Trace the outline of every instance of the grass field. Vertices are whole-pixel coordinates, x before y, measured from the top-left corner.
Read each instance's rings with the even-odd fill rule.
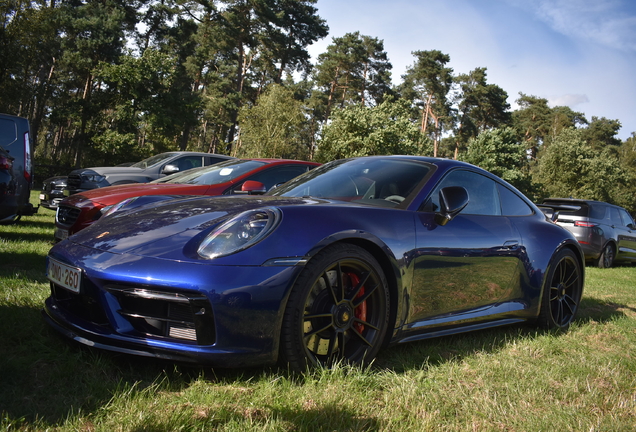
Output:
[[[109,431],[314,431],[636,431],[636,267],[621,267],[604,270],[588,267],[584,299],[577,319],[567,334],[555,335],[526,326],[510,327],[407,344],[382,351],[373,365],[365,369],[342,367],[296,375],[277,368],[226,370],[184,367],[162,362],[114,355],[68,344],[47,327],[39,313],[50,288],[44,274],[44,261],[53,237],[54,212],[41,208],[38,214],[11,226],[0,226],[0,430]]]

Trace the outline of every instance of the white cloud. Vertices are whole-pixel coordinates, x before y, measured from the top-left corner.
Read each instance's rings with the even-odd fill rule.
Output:
[[[594,42],[617,50],[629,52],[636,51],[636,19],[633,8],[632,0],[508,0],[511,4],[531,11],[540,20],[544,22],[555,31],[566,36],[588,42]]]
[[[581,104],[588,103],[589,99],[587,95],[583,94],[565,94],[558,96],[552,97],[548,97],[549,105],[553,107],[558,106],[567,106],[573,108]]]

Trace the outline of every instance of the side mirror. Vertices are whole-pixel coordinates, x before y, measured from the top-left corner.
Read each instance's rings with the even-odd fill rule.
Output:
[[[163,168],[162,173],[163,174],[168,175],[176,173],[180,171],[179,167],[173,164],[168,164]]]
[[[443,187],[439,192],[440,211],[435,214],[435,222],[439,225],[444,226],[449,222],[459,213],[465,208],[469,201],[468,193],[465,188],[457,186]]]
[[[266,192],[266,188],[264,184],[258,181],[252,180],[248,180],[243,183],[241,188],[241,192],[246,193],[250,195],[261,195]]]

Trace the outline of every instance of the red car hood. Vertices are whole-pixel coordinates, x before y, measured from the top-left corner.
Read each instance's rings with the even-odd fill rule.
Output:
[[[71,196],[65,199],[65,204],[77,207],[81,207],[88,204],[106,206],[115,204],[127,198],[146,195],[215,195],[220,194],[230,185],[214,185],[214,187],[206,185],[172,184],[159,183],[157,184],[134,184],[120,185],[107,187],[85,191]]]

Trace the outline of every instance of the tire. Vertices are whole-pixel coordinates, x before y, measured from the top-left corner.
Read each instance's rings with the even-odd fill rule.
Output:
[[[541,311],[538,318],[538,323],[540,327],[551,330],[567,331],[576,314],[583,293],[583,275],[581,265],[574,253],[568,249],[562,249],[554,256],[549,265],[549,269],[544,284],[541,306]]]
[[[292,289],[285,311],[281,333],[280,356],[281,363],[289,365],[293,370],[300,371],[319,365],[329,367],[337,362],[352,364],[365,364],[373,359],[381,347],[388,327],[389,315],[389,294],[385,277],[376,259],[366,250],[350,244],[335,244],[317,254],[306,266]]]
[[[614,255],[614,248],[611,243],[607,243],[604,248],[600,255],[596,264],[598,268],[610,268],[613,264],[615,256]]]

